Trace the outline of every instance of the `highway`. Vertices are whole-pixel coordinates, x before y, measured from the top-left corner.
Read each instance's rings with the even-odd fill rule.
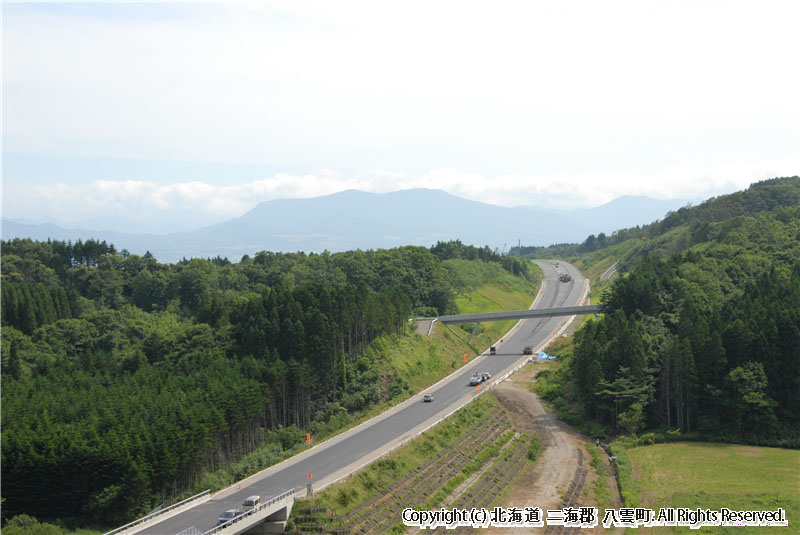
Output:
[[[475,372],[487,372],[496,378],[511,369],[520,361],[525,346],[537,347],[549,338],[568,318],[556,317],[525,320],[501,343],[497,343],[497,355],[489,356],[488,351],[426,391],[435,393],[434,403],[423,403],[420,394],[362,425],[244,481],[239,491],[238,485],[217,495],[212,499],[140,532],[152,535],[174,535],[192,526],[203,532],[215,526],[219,514],[228,509],[240,508],[245,497],[256,494],[265,499],[294,488],[304,488],[311,473],[316,486],[329,483],[368,461],[449,413],[476,395],[476,388],[468,386],[468,378]],[[557,269],[551,263],[539,262],[546,278],[536,308],[546,308],[578,305],[583,293],[584,279],[576,268],[561,261]],[[559,282],[558,276],[566,272],[572,276],[572,282]]]

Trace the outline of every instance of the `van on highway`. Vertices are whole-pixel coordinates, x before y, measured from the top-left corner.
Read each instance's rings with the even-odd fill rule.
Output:
[[[490,355],[496,355],[496,348],[495,346],[491,346],[490,349]]]
[[[256,495],[247,497],[242,504],[244,511],[248,511],[260,505],[260,496]]]

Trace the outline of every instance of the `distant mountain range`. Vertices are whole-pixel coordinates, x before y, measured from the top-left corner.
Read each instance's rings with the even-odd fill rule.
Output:
[[[623,196],[597,208],[567,211],[546,210],[533,207],[508,208],[459,198],[440,190],[412,189],[383,194],[349,190],[322,197],[302,199],[284,199],[262,202],[243,216],[193,231],[157,235],[63,228],[52,224],[33,224],[3,219],[2,239],[19,238],[72,240],[93,238],[113,243],[117,247],[140,255],[148,250],[162,262],[175,262],[184,257],[213,257],[219,255],[236,261],[243,255],[265,250],[280,252],[302,251],[313,252],[387,248],[403,245],[433,246],[437,241],[458,239],[467,244],[503,250],[520,242],[524,245],[549,245],[555,243],[581,242],[591,234],[610,233],[618,229],[649,223],[686,204],[683,200],[661,201],[646,197]]]

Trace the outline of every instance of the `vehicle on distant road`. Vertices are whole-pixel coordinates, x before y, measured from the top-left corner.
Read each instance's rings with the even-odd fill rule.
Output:
[[[482,372],[481,375],[483,382],[484,382],[490,379],[492,375],[486,372]]]
[[[491,346],[490,349],[490,355],[496,355],[496,348],[495,346]]]
[[[260,496],[256,495],[252,495],[245,499],[242,505],[244,511],[248,511],[260,505]]]
[[[568,282],[572,280],[572,277],[568,274],[564,274],[560,276],[559,279],[562,282]]]
[[[218,519],[217,525],[221,525],[229,522],[236,517],[244,513],[243,511],[236,509],[230,509],[222,513]]]
[[[428,393],[424,395],[423,400],[425,402],[432,402],[434,401],[434,397],[433,394],[429,393]]]
[[[474,386],[478,385],[483,381],[482,376],[478,375],[479,374],[475,374],[470,377],[469,382],[470,386]]]
[[[525,346],[523,352],[524,355],[532,355],[533,353],[533,347],[531,346]]]

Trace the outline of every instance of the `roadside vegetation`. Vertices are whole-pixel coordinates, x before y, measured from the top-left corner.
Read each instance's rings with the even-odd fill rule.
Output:
[[[492,393],[480,397],[427,432],[351,477],[320,492],[313,499],[300,501],[295,506],[287,530],[291,533],[314,531],[337,533],[340,529],[369,534],[402,533],[408,530],[399,519],[402,508],[432,509],[445,505],[449,507],[487,507],[501,499],[525,463],[534,462],[539,450],[538,440],[528,435],[516,433]]]
[[[608,477],[614,477],[614,474],[609,474],[609,470],[605,456],[605,451],[592,442],[586,442],[586,449],[590,454],[591,458],[590,465],[597,475],[593,488],[596,505],[600,511],[613,507],[614,503],[611,494],[611,490],[608,481]]]
[[[516,300],[529,306],[537,270],[529,261],[498,256],[491,251],[451,242],[431,248],[405,247],[389,250],[316,255],[261,253],[235,264],[221,258],[186,260],[174,265],[158,263],[153,257],[132,255],[104,243],[11,241],[2,244],[3,327],[2,334],[3,520],[25,513],[69,527],[115,526],[159,506],[208,488],[218,489],[304,449],[306,432],[318,442],[435,382],[489,345],[480,339],[467,347],[450,332],[440,327],[432,338],[413,334],[408,317],[458,312],[457,301],[479,291],[489,304]]]
[[[606,439],[608,435],[605,428],[601,425],[586,419],[581,413],[579,407],[574,401],[570,379],[572,356],[574,349],[572,336],[564,338],[559,338],[547,348],[547,352],[557,360],[551,361],[543,361],[536,364],[540,369],[536,375],[536,381],[531,384],[530,389],[548,402],[561,420],[570,425],[583,434],[594,439]]]

